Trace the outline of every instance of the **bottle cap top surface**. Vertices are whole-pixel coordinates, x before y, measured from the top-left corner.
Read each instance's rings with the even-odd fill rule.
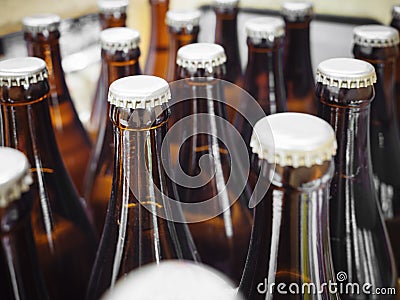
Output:
[[[128,51],[132,49],[136,49],[139,45],[140,41],[140,35],[137,30],[131,29],[124,27],[116,27],[112,28],[105,29],[101,32],[100,37],[101,45],[103,50],[118,51]]]
[[[271,163],[275,163],[281,166],[291,166],[296,168],[304,166],[309,168],[313,165],[321,165],[324,161],[328,161],[336,154],[337,145],[334,131],[330,124],[320,118],[308,114],[300,113],[278,113],[263,118],[255,124],[251,140],[252,152],[258,154],[260,159],[264,159]],[[264,130],[269,127],[275,139],[271,140],[268,130]]]
[[[217,44],[209,43],[194,43],[192,44],[186,45],[180,48],[177,53],[177,64],[183,68],[194,69],[206,69],[219,66],[226,62],[226,57],[225,52],[223,47]]]
[[[233,8],[238,6],[239,2],[239,0],[214,0],[214,6],[218,8]]]
[[[276,38],[281,37],[285,35],[285,23],[281,17],[258,17],[260,18],[255,18],[248,20],[245,24],[245,28],[247,36],[254,39],[264,39],[272,41]]]
[[[97,2],[100,12],[112,13],[115,12],[125,13],[126,11],[126,9],[129,4],[129,0],[100,0]]]
[[[23,57],[19,58],[13,58],[1,61],[0,62],[0,86],[26,86],[32,83],[36,83],[44,80],[48,77],[47,72],[45,61],[39,58],[33,57]]]
[[[375,83],[377,79],[374,67],[369,63],[361,60],[350,58],[332,58],[322,62],[318,65],[316,75],[316,81],[328,86],[351,89],[352,88],[358,88],[371,86]]]
[[[55,14],[38,14],[34,15],[28,16],[22,19],[23,29],[25,32],[38,33],[45,31],[49,32],[53,31],[58,30],[61,20],[60,16],[59,16]]]
[[[292,21],[313,15],[313,4],[310,2],[305,2],[285,1],[282,7],[282,15]]]
[[[195,26],[199,26],[200,16],[201,18],[201,12],[198,10],[169,10],[166,15],[166,19],[165,21],[168,26],[178,28],[186,28],[190,30]]]
[[[380,48],[385,47],[389,47],[394,46],[399,44],[399,36],[398,31],[394,28],[388,26],[378,25],[364,25],[362,26],[358,26],[353,29],[353,40],[355,44],[362,46]]]
[[[136,109],[137,108],[149,108],[157,106],[167,102],[171,97],[170,89],[168,83],[163,79],[155,76],[143,75],[136,75],[122,78],[115,81],[110,85],[108,97],[108,101],[113,105],[120,107]]]
[[[393,5],[392,8],[392,17],[395,19],[400,19],[400,5]]]
[[[7,206],[11,202],[20,198],[22,193],[28,191],[29,185],[33,182],[32,177],[30,171],[30,166],[28,161],[25,155],[21,152],[15,149],[6,147],[0,147],[0,207],[3,208]]]

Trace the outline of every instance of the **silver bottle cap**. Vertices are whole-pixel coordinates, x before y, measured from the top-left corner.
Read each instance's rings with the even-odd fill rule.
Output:
[[[45,80],[48,76],[45,61],[39,58],[33,57],[24,57],[20,58],[13,58],[1,61],[0,62],[0,86],[27,86],[30,84]]]
[[[115,13],[113,12],[125,13],[127,8],[129,4],[129,0],[100,0],[96,3],[98,4],[99,11],[103,13]]]
[[[128,51],[132,49],[136,49],[139,45],[140,41],[140,35],[137,30],[131,29],[124,27],[116,27],[112,28],[109,28],[102,31],[100,35],[100,38],[102,49],[112,51]]]
[[[108,97],[108,101],[113,105],[119,107],[136,109],[137,108],[151,108],[162,104],[168,102],[171,97],[170,89],[168,83],[163,79],[155,76],[143,75],[136,75],[122,78],[115,81],[110,85]]]
[[[263,118],[255,124],[251,140],[252,151],[258,155],[260,159],[264,159],[271,163],[275,163],[283,167],[290,166],[296,168],[304,166],[309,167],[316,165],[320,165],[327,161],[331,160],[336,153],[337,145],[334,131],[330,124],[320,118],[308,114],[300,113],[278,113]],[[268,130],[264,130],[269,127],[275,140],[271,140]]]
[[[282,7],[282,15],[286,17],[289,21],[295,21],[299,19],[313,15],[313,4],[309,2],[305,2],[285,1]]]
[[[182,67],[193,70],[200,69],[207,69],[219,66],[226,62],[226,57],[225,52],[223,47],[217,44],[209,43],[195,43],[187,45],[180,48],[177,53],[177,64]]]
[[[25,17],[22,19],[23,29],[25,32],[36,33],[46,32],[50,32],[58,30],[60,25],[61,19],[58,15],[54,14],[38,14],[34,15]]]
[[[353,40],[355,44],[361,46],[378,48],[395,46],[399,44],[399,36],[398,31],[394,28],[388,26],[378,25],[365,25],[361,26],[358,26],[353,29]]]
[[[392,15],[393,19],[400,19],[400,5],[393,5],[392,8]]]
[[[6,147],[0,147],[0,207],[3,208],[8,206],[11,202],[20,198],[21,194],[29,190],[29,185],[33,183],[32,177],[30,171],[30,166],[28,161],[25,155],[21,152],[15,149]]]
[[[285,23],[281,17],[261,17],[255,18],[249,20],[245,23],[245,27],[246,33],[248,37],[253,39],[253,40],[261,42],[261,39],[265,39],[273,42],[276,38],[281,37],[285,35]]]
[[[192,30],[194,26],[199,26],[200,18],[202,13],[198,10],[169,10],[166,15],[166,19],[165,21],[168,26],[173,27],[179,29],[185,29]]]
[[[237,7],[239,3],[239,0],[214,0],[214,6],[217,8],[228,9]]]
[[[349,89],[354,88],[368,87],[376,83],[377,78],[374,67],[369,63],[361,60],[350,58],[333,58],[321,62],[317,68],[316,77],[316,81],[329,86]]]

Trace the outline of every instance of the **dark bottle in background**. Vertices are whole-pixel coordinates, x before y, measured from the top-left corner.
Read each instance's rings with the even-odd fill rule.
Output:
[[[254,209],[254,222],[249,250],[243,275],[239,289],[248,300],[266,299],[268,295],[276,299],[339,299],[338,294],[328,291],[328,284],[335,281],[329,242],[329,187],[334,171],[333,157],[337,146],[334,132],[331,125],[317,117],[301,113],[280,113],[265,117],[256,123],[251,140],[251,145],[259,176],[269,177],[272,172],[272,178],[265,178],[265,182],[272,182],[264,196],[256,194],[256,199],[263,197]],[[291,284],[295,284],[299,287],[312,282],[320,294],[306,289],[304,293],[290,293],[288,289]],[[286,285],[281,294],[277,287],[282,284]],[[326,284],[324,290],[322,284]]]
[[[330,236],[331,248],[335,273],[344,272],[347,280],[342,282],[362,285],[369,284],[372,291],[376,288],[394,288],[396,281],[396,269],[390,244],[380,208],[374,184],[371,161],[370,140],[370,112],[371,102],[374,97],[374,85],[376,78],[374,67],[367,62],[355,59],[345,58],[328,59],[320,63],[317,69],[316,83],[316,94],[320,102],[319,107],[319,116],[330,123],[335,130],[338,145],[338,149],[335,158],[335,172],[330,187]],[[358,295],[351,295],[341,294],[341,299],[370,299],[370,295],[363,291]],[[390,299],[394,296],[382,296],[378,299]]]
[[[149,0],[151,7],[151,31],[150,42],[146,60],[145,68],[144,73],[148,75],[152,75],[157,76],[162,78],[166,78],[168,66],[168,59],[169,43],[168,30],[167,26],[165,22],[166,14],[169,8],[169,0]]]
[[[395,86],[396,94],[395,92],[396,97],[395,104],[395,111],[397,115],[398,128],[400,128],[400,52],[399,52],[396,65]],[[392,8],[392,19],[390,25],[391,26],[397,29],[397,31],[400,31],[400,5],[394,5]]]
[[[141,74],[139,62],[140,52],[139,46],[140,38],[140,33],[136,30],[120,27],[103,30],[100,37],[102,48],[102,67],[103,73],[101,77],[104,81],[104,86],[101,103],[104,107],[99,126],[99,134],[92,152],[85,182],[85,193],[84,195],[89,207],[92,211],[94,221],[98,234],[102,233],[111,192],[114,167],[114,146],[113,127],[109,117],[108,88],[113,81],[126,76]]]
[[[5,60],[0,62],[0,105],[4,130],[4,136],[1,142],[4,146],[15,148],[23,152],[27,157],[32,169],[33,183],[31,187],[31,193],[34,199],[31,215],[33,232],[41,270],[51,299],[83,299],[87,286],[92,265],[94,260],[97,243],[93,229],[85,212],[83,205],[65,168],[58,149],[51,120],[49,104],[50,98],[45,61],[35,57],[26,57]]]
[[[317,114],[317,103],[314,91],[315,87],[310,50],[310,25],[313,15],[313,7],[312,3],[306,2],[295,2],[289,1],[283,3],[282,11],[282,15],[285,21],[286,31],[285,37],[284,66],[284,77],[287,96],[287,105],[288,111],[302,112],[304,113]]]
[[[33,197],[29,192],[29,185],[33,182],[30,170],[30,166],[25,155],[19,151],[12,148],[4,147],[0,147],[0,220],[1,224],[0,231],[0,273],[2,274],[0,283],[1,297],[3,299],[15,300],[24,299],[49,299],[46,287],[39,266],[37,252],[35,245],[31,223],[31,210],[33,201]]]
[[[113,288],[116,280],[127,275],[130,271],[150,263],[168,259],[179,259],[198,260],[197,252],[186,224],[173,221],[173,217],[179,212],[172,209],[170,200],[176,203],[175,189],[173,183],[166,173],[166,168],[169,168],[170,159],[168,151],[169,147],[165,148],[166,152],[162,152],[162,145],[168,128],[167,124],[169,116],[168,101],[170,97],[170,91],[167,81],[157,77],[144,75],[137,75],[119,79],[112,83],[109,90],[110,116],[114,128],[115,156],[113,186],[104,229],[91,277],[87,295],[87,299],[97,299],[109,288]]]
[[[91,142],[79,118],[67,87],[61,62],[61,56],[59,42],[60,34],[59,29],[60,17],[52,14],[27,16],[23,20],[24,37],[26,42],[29,55],[41,58],[45,61],[49,71],[48,80],[50,86],[49,103],[52,123],[58,147],[65,166],[70,176],[80,195],[83,195],[84,181],[84,176],[90,155],[91,147]],[[79,101],[84,101],[88,99],[79,99]]]
[[[169,37],[168,67],[166,80],[169,82],[177,80],[179,76],[177,72],[176,58],[178,49],[183,46],[193,43],[197,43],[198,39],[199,30],[200,30],[199,24],[201,13],[199,10],[168,10],[166,17],[166,24],[168,25]]]

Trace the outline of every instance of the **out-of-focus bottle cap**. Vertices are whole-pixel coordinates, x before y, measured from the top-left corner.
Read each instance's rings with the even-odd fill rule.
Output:
[[[140,35],[137,30],[131,29],[124,27],[115,27],[113,28],[104,29],[100,34],[100,38],[102,49],[112,51],[128,51],[132,49],[136,49],[139,45],[140,41]]]
[[[28,191],[29,185],[33,183],[32,177],[30,171],[30,166],[28,161],[25,155],[21,152],[15,149],[6,147],[0,147],[0,207],[3,208],[8,206],[11,202],[20,198],[22,193]]]
[[[196,26],[199,26],[200,16],[201,18],[201,12],[198,10],[183,10],[179,9],[181,10],[169,10],[166,15],[166,19],[165,21],[168,26],[176,28],[181,29],[181,28],[191,30]]]
[[[214,6],[217,8],[228,9],[237,7],[239,3],[239,0],[214,0]]]
[[[213,300],[241,300],[243,299],[237,292],[230,280],[216,270],[204,265],[188,261],[166,260],[168,261],[162,261],[158,264],[151,264],[133,271],[117,283],[113,289],[108,291],[101,300],[125,300],[130,299],[145,300],[149,299],[154,300],[202,300],[206,299]]]
[[[328,161],[336,154],[337,145],[334,131],[330,124],[320,118],[308,114],[300,113],[278,113],[263,118],[255,124],[251,140],[252,151],[258,155],[260,159],[265,159],[270,163],[274,163],[281,166],[291,166],[295,168],[304,166],[309,167],[316,165],[321,165],[324,161]],[[270,128],[274,139],[272,140],[268,134],[266,128]]]
[[[171,97],[170,89],[168,83],[163,79],[155,76],[143,75],[136,75],[122,78],[115,81],[110,85],[108,97],[108,101],[113,105],[120,107],[136,109],[139,108],[149,108],[157,106],[167,102]]]
[[[353,40],[356,45],[379,48],[384,47],[389,47],[394,46],[399,44],[399,36],[398,31],[394,28],[388,26],[380,25],[364,25],[362,26],[358,26],[353,29]]]
[[[400,19],[400,5],[393,5],[392,8],[392,17],[395,19]]]
[[[223,47],[217,44],[209,43],[195,43],[187,45],[180,48],[177,53],[177,64],[183,68],[192,69],[206,69],[216,67],[221,65],[226,62],[226,57],[225,52]]]
[[[282,15],[286,17],[289,21],[294,21],[313,15],[313,4],[309,2],[301,1],[302,2],[289,1],[285,1],[282,7]]]
[[[26,86],[30,84],[45,80],[48,76],[45,61],[39,58],[33,57],[23,57],[19,58],[13,58],[1,61],[0,62],[0,86]]]
[[[248,20],[245,24],[245,28],[247,36],[252,39],[261,41],[263,39],[271,41],[275,41],[275,38],[281,37],[285,35],[285,23],[281,17],[258,17],[260,18],[255,18]]]
[[[129,0],[100,0],[96,3],[98,4],[99,11],[103,13],[115,13],[113,12],[125,13],[128,5],[129,5]]]
[[[22,19],[23,29],[25,32],[36,33],[40,33],[45,31],[47,32],[51,32],[59,29],[59,27],[61,20],[60,16],[59,16],[55,14],[38,14],[34,15],[25,17]]]
[[[318,65],[316,75],[316,81],[328,86],[351,89],[352,88],[358,88],[371,86],[375,83],[377,79],[374,67],[369,63],[361,60],[350,58],[332,58],[322,62]]]

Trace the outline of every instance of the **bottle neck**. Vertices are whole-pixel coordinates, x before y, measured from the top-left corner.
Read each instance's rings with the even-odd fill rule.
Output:
[[[116,27],[126,27],[126,21],[127,17],[126,13],[116,12],[111,12],[109,13],[103,12],[99,14],[100,18],[100,22],[102,30],[109,28]]]
[[[59,41],[60,35],[59,31],[54,31],[46,35],[41,33],[34,35],[26,32],[24,36],[27,43],[28,55],[42,58],[46,63],[48,74],[48,79],[50,87],[50,93],[51,95],[55,94],[59,96],[58,101],[66,101],[71,99],[67,86],[61,60],[61,55]],[[60,96],[64,94],[64,97]]]
[[[166,14],[169,8],[169,0],[159,1],[161,0],[150,0],[151,8],[151,32],[150,47],[149,51],[155,51],[157,50],[168,51],[168,31],[166,23],[165,25],[165,20]]]
[[[192,30],[188,30],[184,28],[176,29],[172,27],[169,27],[169,43],[168,62],[167,81],[169,82],[177,80],[178,78],[176,59],[178,49],[188,44],[197,43],[198,39],[199,30],[199,26],[195,26]]]
[[[278,38],[272,43],[267,42],[264,40],[260,43],[254,43],[252,39],[248,37],[247,41],[248,47],[248,63],[245,75],[244,83],[244,87],[258,102],[266,114],[268,115],[273,113],[286,111],[286,95],[284,87],[282,56],[283,52],[282,44],[283,40]]]

